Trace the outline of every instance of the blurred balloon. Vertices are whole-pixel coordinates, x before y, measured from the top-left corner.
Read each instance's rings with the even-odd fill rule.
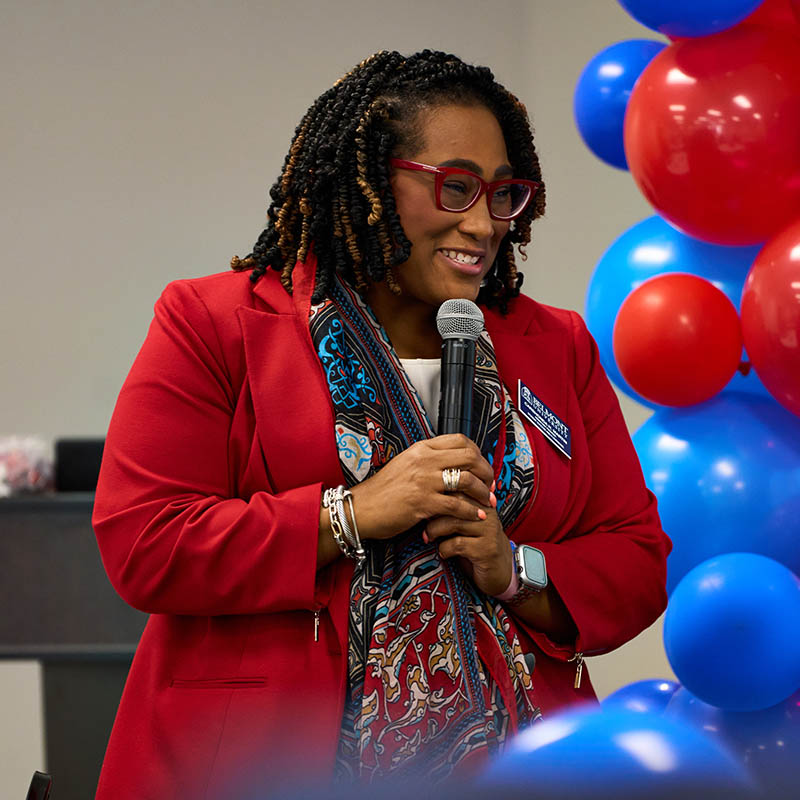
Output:
[[[718,394],[731,379],[739,366],[742,349],[741,327],[737,311],[726,295],[703,278],[688,274],[670,273],[651,278],[633,291],[623,303],[617,315],[613,336],[614,353],[619,370],[630,385],[646,399],[668,406],[687,406],[705,401]]]
[[[702,701],[681,686],[672,696],[665,711],[666,717],[679,719],[702,731],[706,735],[723,742],[731,754],[747,767],[762,789],[769,797],[800,796],[800,771],[797,764],[800,759],[800,690],[778,704],[759,711],[740,712],[723,710]]]
[[[486,789],[504,793],[526,787],[529,797],[641,797],[643,792],[669,793],[683,789],[740,792],[751,786],[746,771],[720,746],[689,726],[658,714],[621,710],[603,711],[580,709],[555,715],[522,731],[490,765],[480,782]]]
[[[623,144],[623,125],[625,112],[632,87],[644,68],[666,45],[662,42],[643,39],[636,39],[618,42],[606,48],[593,57],[585,67],[577,83],[573,101],[574,115],[578,129],[587,147],[599,158],[612,166],[627,170]]]
[[[749,363],[749,357],[745,350],[743,351],[740,369],[722,392],[727,393],[743,393],[752,394],[760,398],[773,400],[772,396],[767,390]]]
[[[800,0],[765,0],[747,17],[743,20],[743,24],[756,24],[781,28],[788,31],[793,31],[800,19]],[[800,34],[800,28],[796,31]]]
[[[800,688],[800,579],[786,567],[776,561],[754,553],[727,553],[702,562],[684,577],[671,595],[664,620],[664,643],[670,665],[683,686],[706,703],[729,710],[748,711],[763,709],[783,701]]]
[[[602,702],[603,710],[619,709],[640,712],[663,713],[675,692],[680,688],[680,684],[672,680],[660,679],[650,679],[637,681],[622,687],[606,697]]]
[[[728,247],[706,243],[681,233],[656,215],[635,224],[616,239],[601,258],[594,271],[587,290],[585,309],[586,322],[598,345],[601,361],[610,379],[625,393],[647,406],[657,407],[632,389],[619,372],[613,352],[613,329],[617,314],[625,298],[647,279],[668,272],[680,272],[692,274],[705,278],[724,293],[738,307],[745,278],[753,260],[759,251],[759,247]],[[728,385],[727,390],[751,392],[765,397],[769,396],[752,370],[746,377],[738,373]]]
[[[618,0],[625,10],[643,25],[666,35],[685,37],[699,37],[719,32],[738,24],[758,7],[762,0]]]
[[[643,72],[632,91],[625,119],[624,143],[628,166],[642,193],[663,217],[690,235],[718,244],[743,245],[763,242],[800,214],[800,70],[800,48],[795,37],[773,28],[742,26],[712,37],[676,42],[657,55]]]
[[[724,717],[728,715],[740,716],[745,715],[749,716],[764,713],[766,711],[758,711],[742,712],[726,711],[701,700],[684,687],[680,686],[671,696],[664,711],[667,717],[680,719],[701,730],[705,733],[716,737],[720,736]]]
[[[659,411],[634,434],[633,439],[648,487],[656,494],[662,525],[674,544],[668,562],[667,588],[670,593],[689,570],[710,557],[737,550],[760,553],[781,562],[800,575],[800,420],[772,401],[751,395],[723,394],[699,406]]]
[[[752,25],[759,25],[778,29],[795,36],[800,36],[800,0],[765,0],[748,16],[743,19],[739,25],[743,26]],[[687,37],[678,37],[667,34],[667,38],[673,41],[680,40]]]
[[[800,416],[800,219],[767,243],[755,260],[746,280],[742,297],[742,328],[744,340],[754,368],[764,384],[777,401],[793,413]]]

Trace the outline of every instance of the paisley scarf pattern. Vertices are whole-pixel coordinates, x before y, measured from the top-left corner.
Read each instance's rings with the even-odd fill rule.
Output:
[[[532,678],[512,620],[500,603],[479,591],[455,563],[440,558],[435,544],[424,544],[419,526],[389,540],[364,542],[367,558],[355,571],[351,584],[347,696],[337,759],[337,779],[341,781],[424,775],[434,781],[449,777],[457,766],[481,761],[499,750],[510,733],[541,716],[534,705]],[[354,290],[338,280],[329,299],[310,308],[310,332],[327,380],[335,413],[335,433],[341,465],[349,487],[366,479],[414,442],[436,435],[422,403],[375,315]],[[534,462],[528,439],[507,390],[501,383],[490,338],[484,330],[477,344],[472,436],[495,471],[498,516],[507,530],[533,496]]]

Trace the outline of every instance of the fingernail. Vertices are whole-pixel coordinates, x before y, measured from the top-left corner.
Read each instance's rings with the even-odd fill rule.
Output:
[[[494,492],[496,488],[496,479],[492,484],[490,488],[491,491]]]
[[[422,536],[423,541],[427,544],[428,542],[429,544],[429,538],[427,532],[428,531],[423,531]]]
[[[487,518],[486,512],[481,509],[477,509],[477,515],[479,519],[484,520]]]
[[[496,496],[494,492],[490,492],[490,502],[492,506],[492,507],[496,509],[497,505],[497,500]]]

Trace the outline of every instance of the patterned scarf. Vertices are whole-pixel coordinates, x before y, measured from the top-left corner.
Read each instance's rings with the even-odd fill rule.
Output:
[[[455,563],[440,558],[435,543],[424,544],[420,525],[389,540],[364,542],[368,557],[352,576],[349,621],[348,687],[337,760],[337,781],[369,781],[390,775],[394,778],[424,775],[436,782],[497,752],[509,735],[540,716],[532,700],[532,678],[512,620],[500,603],[478,590]],[[415,442],[435,435],[426,411],[381,325],[358,294],[338,280],[329,299],[310,308],[310,332],[326,376],[335,412],[335,433],[341,465],[349,486],[366,480],[392,458]],[[477,342],[472,437],[495,471],[498,516],[507,530],[533,496],[534,468],[529,442],[507,390],[500,381],[491,340],[485,330]]]

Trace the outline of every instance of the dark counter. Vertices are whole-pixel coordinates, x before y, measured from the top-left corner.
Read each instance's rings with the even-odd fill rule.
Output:
[[[114,590],[105,574],[91,524],[93,494],[68,493],[0,498],[0,630],[0,658],[37,659],[43,663],[46,765],[30,765],[31,770],[45,768],[53,775],[53,798],[59,800],[82,800],[93,797],[105,748],[130,664],[147,616],[124,603]]]

